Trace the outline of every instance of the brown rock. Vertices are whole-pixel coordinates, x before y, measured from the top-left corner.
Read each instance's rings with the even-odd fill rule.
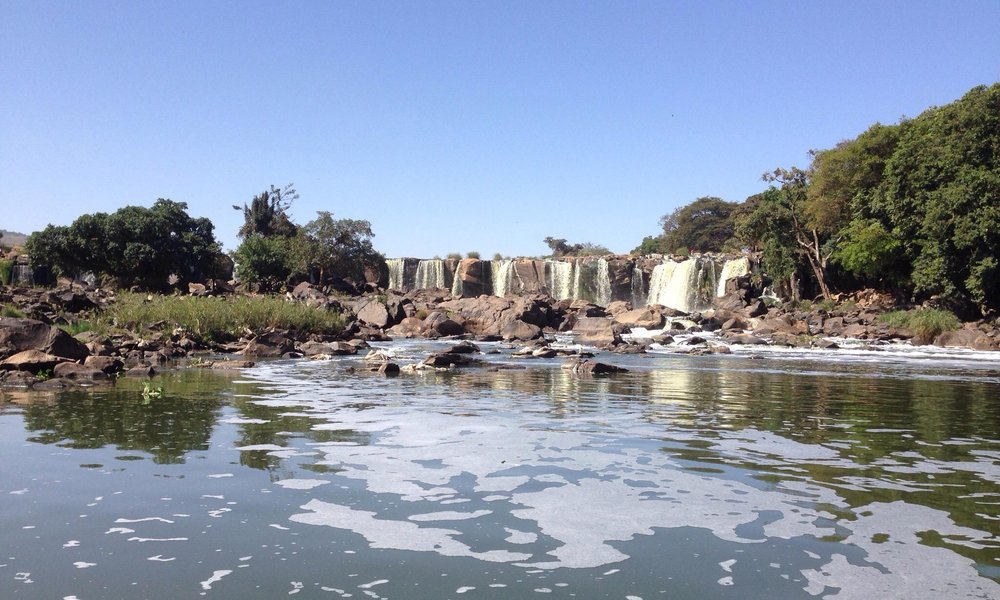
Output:
[[[250,341],[241,353],[246,356],[267,357],[279,357],[293,350],[294,344],[283,332],[274,331],[263,334]]]
[[[607,345],[619,343],[621,341],[620,334],[621,329],[617,328],[612,320],[606,317],[582,317],[577,319],[573,331],[578,335],[577,339],[582,343],[601,345]]]
[[[628,370],[624,368],[595,361],[583,359],[575,359],[569,361],[562,366],[562,368],[578,374],[590,374],[594,375],[601,374],[611,374],[627,372]]]
[[[304,356],[313,356],[323,354],[334,356],[347,355],[354,355],[358,353],[358,348],[356,345],[341,341],[325,342],[308,341],[298,345],[297,348]]]
[[[107,378],[107,374],[98,369],[73,362],[64,362],[56,365],[53,370],[53,375],[56,377],[79,380],[99,380]]]
[[[99,370],[107,374],[117,373],[123,370],[124,366],[123,361],[118,358],[109,356],[98,356],[92,355],[87,357],[84,363],[85,366]]]
[[[217,370],[236,370],[253,367],[256,364],[252,361],[242,360],[223,360],[219,361],[216,361],[211,364],[211,368]]]
[[[424,330],[424,323],[422,319],[415,317],[406,317],[399,323],[389,329],[389,334],[396,336],[400,336],[408,338],[420,336]]]
[[[996,341],[992,339],[980,331],[973,329],[962,329],[960,330],[943,332],[934,339],[933,344],[937,346],[946,347],[963,347],[981,350],[997,350]]]
[[[614,316],[615,322],[628,327],[633,327],[649,329],[658,329],[662,328],[665,320],[662,314],[648,307],[644,308],[636,309],[620,313]]]
[[[431,367],[456,367],[469,366],[481,364],[481,361],[467,354],[437,353],[433,353],[423,360],[421,364]]]
[[[60,329],[37,320],[0,317],[0,349],[6,347],[11,354],[31,349],[56,356],[73,360],[83,360],[90,353],[85,345]]]
[[[501,337],[505,340],[519,340],[524,341],[536,339],[542,336],[541,328],[536,325],[517,320],[507,324],[500,332]]]
[[[31,349],[17,353],[0,362],[0,369],[20,371],[26,371],[35,374],[45,370],[50,370],[59,364],[65,362],[72,362],[67,359],[42,352],[38,350]]]
[[[369,299],[361,304],[356,313],[359,320],[370,325],[383,329],[394,324],[387,308],[382,302],[376,299]]]

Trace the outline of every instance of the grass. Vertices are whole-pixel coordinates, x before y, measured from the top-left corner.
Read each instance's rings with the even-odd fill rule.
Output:
[[[61,329],[72,336],[75,336],[81,333],[93,330],[94,328],[94,323],[88,320],[79,320],[67,324],[57,326]]]
[[[25,313],[16,307],[12,305],[2,305],[0,308],[0,317],[25,318]]]
[[[946,310],[934,309],[919,309],[910,311],[897,310],[884,313],[878,317],[878,321],[891,327],[909,329],[914,333],[916,342],[929,343],[940,334],[946,331],[958,330],[961,326],[961,322],[954,314]]]
[[[114,304],[108,306],[98,318],[100,326],[137,331],[148,331],[151,326],[158,331],[168,333],[179,327],[200,339],[218,342],[235,339],[248,333],[256,334],[273,328],[315,332],[336,333],[343,329],[345,321],[342,315],[322,308],[312,308],[300,303],[289,302],[277,297],[256,297],[242,296],[229,298],[181,296],[149,296],[131,293],[121,293]]]

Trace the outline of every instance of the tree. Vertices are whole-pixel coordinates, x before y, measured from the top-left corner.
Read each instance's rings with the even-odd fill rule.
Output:
[[[268,237],[258,234],[250,234],[232,254],[235,265],[235,275],[238,280],[262,291],[273,291],[279,289],[281,285],[287,282],[293,271],[291,244],[291,238],[279,237]]]
[[[571,256],[594,256],[612,254],[610,250],[602,245],[588,242],[573,244],[568,244],[565,239],[558,239],[550,236],[543,239],[552,251],[552,257]]]
[[[660,223],[664,232],[661,240],[656,244],[669,252],[673,252],[683,249],[706,252],[724,250],[733,237],[734,231],[733,213],[738,205],[715,197],[702,197],[660,218]]]
[[[363,283],[366,270],[380,273],[385,261],[385,257],[374,249],[371,239],[374,235],[370,224],[367,220],[335,219],[329,211],[318,211],[317,218],[304,225],[299,236],[306,239],[300,243],[304,249],[305,261],[309,268],[319,270],[319,281],[323,282],[332,276]]]
[[[241,238],[246,238],[251,235],[292,237],[296,234],[297,228],[291,220],[287,213],[293,200],[299,199],[299,195],[291,183],[280,189],[273,185],[267,190],[258,195],[253,197],[249,205],[244,204],[243,206],[233,205],[234,210],[243,210],[245,220],[238,233]]]
[[[71,225],[63,227],[50,225],[30,236],[26,245],[33,266],[47,268],[57,275],[75,276],[88,271],[102,277],[110,277],[123,286],[137,286],[149,289],[164,289],[170,275],[176,275],[181,283],[198,278],[215,276],[221,253],[213,233],[213,226],[208,219],[189,217],[186,203],[158,199],[151,208],[126,206],[111,214],[97,213],[79,216]]]
[[[785,198],[776,188],[772,187],[768,191],[749,197],[736,213],[735,235],[743,244],[761,253],[761,261],[763,269],[778,285],[779,289],[784,291],[794,300],[798,300],[800,295],[798,269],[799,253],[793,232],[794,228],[794,220]]]

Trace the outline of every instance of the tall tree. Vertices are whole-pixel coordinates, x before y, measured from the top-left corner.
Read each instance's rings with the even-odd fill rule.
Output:
[[[244,222],[238,233],[241,238],[246,238],[251,235],[293,237],[296,233],[297,229],[287,213],[293,201],[300,197],[291,183],[280,189],[273,185],[267,190],[252,198],[251,202],[242,206],[233,205],[234,210],[242,210],[244,215]]]
[[[371,239],[374,235],[370,224],[367,220],[335,219],[329,211],[318,211],[317,218],[306,224],[302,229],[299,236],[306,239],[299,246],[304,249],[306,264],[319,272],[319,278],[321,282],[333,277],[361,282],[365,281],[365,271],[379,272],[384,264],[385,257],[374,249]]]

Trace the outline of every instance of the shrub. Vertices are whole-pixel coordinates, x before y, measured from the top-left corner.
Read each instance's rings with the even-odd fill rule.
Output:
[[[447,259],[452,260],[461,260],[462,257],[460,253],[456,252],[452,252],[447,255]]]
[[[330,333],[337,333],[342,330],[345,322],[342,315],[322,308],[315,308],[273,297],[253,297],[245,296],[228,298],[179,296],[148,296],[124,293],[120,295],[118,301],[99,316],[105,325],[135,331],[145,331],[150,325],[159,323],[159,331],[167,333],[180,326],[193,335],[209,341],[219,341],[238,338],[245,333],[257,334],[271,328]]]
[[[937,309],[920,309],[911,311],[891,311],[878,316],[879,321],[891,327],[910,329],[914,334],[914,340],[920,343],[929,343],[942,332],[955,330],[961,328],[961,322],[954,314],[949,311]]]
[[[6,286],[11,284],[14,262],[13,260],[8,259],[6,260],[0,260],[0,284]]]
[[[467,258],[472,259],[480,259],[481,257],[480,253],[477,251],[469,251],[466,255]]]

